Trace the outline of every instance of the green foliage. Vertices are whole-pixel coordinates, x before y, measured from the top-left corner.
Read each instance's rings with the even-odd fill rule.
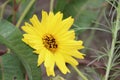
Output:
[[[0,65],[0,80],[2,80],[2,70]],[[0,61],[0,63],[1,63],[1,62]]]
[[[20,30],[10,23],[4,20],[1,20],[0,23],[0,43],[1,43],[7,46],[12,52],[13,53],[16,55],[24,67],[26,71],[29,78],[29,80],[40,80],[41,78],[41,72],[39,67],[37,67],[37,55],[31,52],[34,51],[28,46],[23,43],[21,39],[22,39],[22,32],[21,34]],[[13,67],[15,66],[12,66],[12,63],[11,66]]]
[[[86,70],[88,74],[86,74],[90,80],[103,80],[102,77],[102,75],[97,72],[94,67],[86,67],[85,70]]]
[[[1,66],[2,76],[2,80],[16,80],[14,79],[20,80],[24,80],[25,75],[25,71],[24,73],[22,67],[21,63],[14,54],[10,53],[6,54],[1,57]]]
[[[63,12],[64,9],[67,3],[67,0],[57,0],[57,2],[55,6],[54,12],[58,12],[59,11]]]
[[[21,15],[25,9],[28,5],[29,2],[30,4],[30,0],[23,0],[20,4],[18,13],[17,14],[17,18],[18,20],[21,16]],[[28,12],[28,13],[25,17],[23,21],[23,22],[29,20],[29,18],[31,18],[35,10],[35,3],[34,3]]]
[[[86,41],[83,41],[86,48],[86,50],[91,50],[94,54],[94,60],[88,63],[89,67],[83,68],[87,71],[86,73],[87,77],[92,80],[108,80],[108,79],[112,80],[116,80],[120,75],[120,68],[118,67],[120,64],[120,59],[119,61],[120,55],[120,50],[119,52],[120,46],[120,42],[117,38],[119,34],[118,34],[120,27],[120,2],[115,2],[119,4],[116,7],[113,3],[118,0],[56,0],[56,4],[54,7],[54,11],[55,13],[59,11],[60,11],[64,14],[64,18],[71,16],[75,19],[75,21],[72,28],[76,31],[77,35],[81,35],[79,34],[84,31],[90,29],[95,30],[90,34],[90,35]],[[1,56],[0,57],[0,80],[25,80],[26,76],[31,80],[41,80],[41,72],[40,67],[37,66],[37,63],[38,55],[34,54],[32,49],[28,46],[21,40],[23,36],[22,32],[15,26],[13,24],[14,21],[13,16],[15,19],[15,23],[19,22],[19,23],[18,27],[23,23],[21,22],[27,21],[30,19],[35,11],[36,6],[33,0],[16,0],[16,4],[21,4],[16,7],[19,7],[17,11],[14,11],[15,5],[13,8],[13,1],[15,0],[6,0],[6,2],[1,5],[0,6],[0,45],[1,44],[5,45],[8,49],[8,51],[5,55]],[[96,33],[94,31],[98,31],[97,30],[110,33],[111,37],[111,42],[107,42],[106,47],[107,45],[106,49],[103,45],[102,47],[104,47],[102,51],[100,50],[95,49],[91,48],[87,48],[91,42],[93,38],[96,40],[94,33]],[[106,24],[102,24],[100,28],[98,27],[100,19],[101,20],[103,20],[103,11],[105,11],[105,6],[109,7],[108,4],[114,7],[117,12],[117,16],[115,21],[109,21],[106,16],[104,16],[105,18]],[[103,61],[102,65],[104,65],[105,76],[98,72],[95,66],[92,67],[90,66],[89,65],[91,65],[95,62],[101,62],[99,61]],[[11,15],[7,15],[9,19],[4,20],[1,20],[5,17],[3,16],[6,11],[6,9],[5,11],[7,5],[11,8]],[[63,78],[58,76],[59,77],[51,78],[57,80],[58,78],[63,80]],[[104,42],[99,42],[101,43],[93,45],[91,45],[95,47]],[[104,26],[108,26],[109,24],[109,27],[105,28],[102,27]],[[33,1],[32,3],[29,2]],[[113,13],[112,18],[114,15]],[[111,13],[112,9],[110,12]]]
[[[31,1],[29,0],[16,0],[16,3],[14,3],[14,0],[12,0],[9,2],[9,6],[10,6],[14,9],[11,9],[12,13],[8,16],[7,20],[11,22],[15,22],[14,25],[17,21],[18,23],[19,18],[21,17],[23,12],[24,12],[26,8],[29,4]],[[25,15],[24,20],[23,18],[22,22],[26,21],[30,18],[31,18],[35,10],[35,2],[30,8],[27,13],[29,14]],[[15,10],[16,8],[16,12]],[[13,11],[12,12],[12,10],[13,10]]]
[[[103,0],[70,0],[70,2],[65,6],[64,13],[65,17],[71,16],[74,17],[75,21],[74,25],[75,24],[78,25],[80,27],[90,27],[92,23],[92,21],[96,20],[99,12],[101,8],[101,5],[97,5],[97,6],[94,4],[102,4],[103,2]]]

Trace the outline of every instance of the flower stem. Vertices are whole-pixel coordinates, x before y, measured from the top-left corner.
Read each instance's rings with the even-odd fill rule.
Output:
[[[0,6],[1,10],[0,11],[0,19],[2,19],[3,18],[4,10],[6,6],[10,1],[11,0],[8,0]]]
[[[30,0],[29,4],[28,5],[21,15],[21,16],[18,21],[16,25],[16,27],[19,27],[22,21],[23,20],[27,13],[30,9],[35,1],[36,0]]]
[[[50,11],[53,12],[54,0],[50,0]]]
[[[118,12],[120,12],[119,8],[120,9],[120,5],[119,3],[119,7],[117,10],[117,15],[118,13],[115,26],[113,26],[112,33],[113,34],[112,37],[113,38],[112,41],[111,47],[109,55],[108,59],[109,57],[108,62],[106,66],[107,69],[106,70],[105,79],[103,80],[108,80],[111,68],[112,68],[112,61],[114,57],[113,58],[114,54],[115,46],[117,39],[117,35],[119,28],[119,22],[120,16]]]
[[[72,66],[78,74],[83,80],[88,80],[86,76],[84,76],[80,70],[75,66]]]

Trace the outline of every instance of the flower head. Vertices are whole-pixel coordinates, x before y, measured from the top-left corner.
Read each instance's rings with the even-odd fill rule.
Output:
[[[63,14],[60,12],[59,12],[55,14],[52,12],[51,11],[48,15],[46,11],[42,11],[42,17],[41,21],[38,19],[36,15],[32,15],[34,16],[30,19],[31,24],[27,23],[26,22],[24,26],[22,26],[22,29],[26,32],[23,36],[25,37],[22,40],[27,44],[33,48],[35,53],[38,54],[38,66],[44,63],[44,65],[46,69],[47,75],[50,76],[50,75],[55,76],[54,68],[55,64],[60,70],[63,74],[67,74],[66,73],[71,71],[67,68],[66,63],[68,63],[74,66],[78,65],[78,63],[76,59],[74,58],[84,59],[84,54],[80,53],[81,52],[77,51],[83,48],[84,48],[83,43],[81,40],[77,41],[75,39],[75,34],[74,30],[69,30],[72,25],[74,21],[74,19],[70,17],[69,17],[65,19],[61,19],[63,18]]]

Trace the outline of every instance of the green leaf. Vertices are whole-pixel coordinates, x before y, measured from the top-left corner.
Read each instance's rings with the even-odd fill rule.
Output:
[[[67,4],[67,0],[56,0],[56,4],[55,7],[54,12],[58,12],[59,11],[63,12],[65,5]]]
[[[17,5],[19,2],[25,2],[25,0],[16,0]]]
[[[64,13],[65,17],[67,17],[72,16],[75,20],[74,24],[80,27],[94,27],[90,25],[94,23],[92,22],[97,20],[97,18],[98,14],[101,9],[102,5],[102,4],[104,0],[70,0],[67,5],[66,5],[64,9]]]
[[[2,69],[1,67],[2,73],[2,80],[24,80],[25,73],[22,71],[22,67],[21,63],[14,54],[8,53],[10,54],[6,54],[1,57],[1,65]]]
[[[30,0],[17,0],[18,5],[19,3],[19,8],[17,12],[16,11],[16,15],[14,15],[16,19],[15,19],[17,23],[17,19],[18,21],[19,19],[21,16],[21,15],[26,8],[30,2]],[[28,19],[32,17],[32,16],[35,11],[35,3],[33,3],[33,4],[29,11],[28,12],[27,16],[26,14],[23,20],[23,22],[28,20]],[[13,18],[13,14],[12,14],[8,16],[7,20],[11,22],[12,22]],[[12,6],[13,6],[13,1],[9,2],[9,5]]]
[[[19,7],[19,9],[17,13],[17,18],[18,20],[21,16],[21,15],[26,8],[30,2],[30,0],[26,0],[22,1]],[[33,14],[35,10],[35,2],[33,5],[28,12],[28,13],[25,17],[23,21],[27,21],[30,17],[32,17]]]
[[[2,80],[2,69],[0,65],[0,80]],[[0,58],[0,62],[1,64],[1,60]]]
[[[40,67],[37,67],[37,55],[32,52],[33,51],[30,47],[23,43],[21,39],[22,39],[22,32],[21,34],[20,30],[10,23],[4,20],[1,20],[0,23],[0,43],[4,44],[5,45],[9,48],[10,48],[13,53],[15,53],[19,60],[22,62],[23,66],[24,66],[29,78],[29,80],[41,80],[41,72]]]

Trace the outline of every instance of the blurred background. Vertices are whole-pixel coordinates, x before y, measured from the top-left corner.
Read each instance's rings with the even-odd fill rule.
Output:
[[[100,80],[102,79],[101,76],[104,76],[105,72],[104,66],[107,58],[101,59],[97,61],[97,58],[101,55],[99,51],[104,51],[102,52],[106,53],[106,50],[110,48],[111,38],[111,34],[107,31],[110,31],[112,25],[111,22],[112,22],[116,19],[116,15],[115,8],[110,5],[106,0],[55,0],[54,5],[54,13],[60,11],[64,14],[64,18],[71,16],[75,19],[75,21],[71,29],[74,29],[76,33],[76,39],[81,40],[83,40],[85,48],[85,49],[81,51],[85,54],[86,54],[86,56],[84,60],[78,60],[80,64],[79,64],[78,68],[83,72],[91,79],[89,80]],[[0,14],[3,15],[3,19],[5,19],[12,23],[12,24],[16,25],[18,20],[26,7],[30,1],[31,0],[13,0],[11,1],[5,5],[4,14]],[[40,20],[41,18],[41,11],[44,10],[48,12],[49,12],[50,0],[36,0],[35,2],[30,9],[20,25],[20,26],[24,25],[24,22],[29,22],[30,17],[31,18],[33,14],[37,14]],[[61,74],[57,68],[55,68],[56,72],[56,74],[58,74],[67,80],[81,80],[77,73],[74,71],[72,67],[68,65],[71,70],[71,73],[66,75]],[[0,54],[1,56],[5,54],[7,51],[6,47],[4,45],[0,45]],[[41,66],[42,70],[42,76],[43,80],[49,80],[50,78],[46,76],[46,73],[43,65]],[[1,7],[1,6],[8,0],[0,0],[0,9]],[[114,3],[115,7],[118,4],[113,2],[116,0],[111,0],[111,3]],[[0,11],[2,11],[1,8]]]

